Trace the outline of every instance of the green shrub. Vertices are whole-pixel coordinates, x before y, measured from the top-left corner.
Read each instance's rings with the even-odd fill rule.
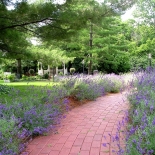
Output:
[[[22,80],[28,80],[28,76],[24,75],[22,75]]]
[[[16,74],[11,74],[6,77],[10,80],[10,82],[16,81],[15,80],[16,76],[14,75]]]
[[[0,80],[3,80],[4,79],[4,75],[1,71],[0,73]]]
[[[5,85],[0,84],[0,94],[8,94],[12,89],[12,87]]]
[[[62,76],[63,76],[63,72],[59,72],[59,75]]]
[[[40,75],[37,75],[36,78],[38,80],[42,79],[44,77]]]
[[[70,68],[70,73],[73,74],[75,73],[75,68]]]
[[[47,73],[43,75],[43,79],[48,79],[49,78],[49,74]]]
[[[1,152],[0,153],[0,154],[11,155],[15,154],[15,153],[19,152],[19,147],[18,149],[19,143],[20,142],[17,135],[18,131],[15,127],[15,121],[13,120],[8,120],[0,118],[0,151],[3,151]],[[6,145],[3,145],[4,144]]]
[[[98,84],[92,81],[91,82],[90,84],[88,81],[88,83],[85,81],[80,81],[82,82],[77,82],[74,87],[75,88],[71,89],[71,95],[75,96],[78,100],[85,100],[83,99],[93,100],[100,96],[102,96],[104,93],[104,88]]]

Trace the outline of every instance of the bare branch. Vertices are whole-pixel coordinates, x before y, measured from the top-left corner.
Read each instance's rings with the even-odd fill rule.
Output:
[[[47,20],[55,21],[57,19],[49,18],[46,18],[42,19],[34,21],[27,22],[19,24],[16,24],[8,26],[2,27],[0,29],[1,30],[9,29],[17,27],[22,27],[27,25],[34,24],[46,21]]]

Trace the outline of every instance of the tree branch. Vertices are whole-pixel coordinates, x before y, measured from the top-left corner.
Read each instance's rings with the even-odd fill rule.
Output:
[[[33,21],[19,24],[16,24],[4,27],[1,27],[0,30],[11,29],[11,28],[20,27],[32,24],[43,22],[47,20],[51,20],[52,21],[57,19],[48,18],[44,18],[44,19]]]

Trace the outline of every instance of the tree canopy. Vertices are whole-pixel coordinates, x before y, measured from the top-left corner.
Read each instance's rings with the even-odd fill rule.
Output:
[[[76,57],[80,63],[85,59],[85,67],[88,69],[89,62],[93,60],[93,67],[102,70],[106,70],[109,72],[123,72],[129,70],[129,57],[132,55],[138,55],[138,53],[150,53],[154,47],[154,39],[153,35],[154,27],[152,24],[154,14],[153,11],[154,1],[146,2],[143,0],[108,0],[98,3],[97,0],[81,0],[77,1],[73,0],[67,0],[61,4],[55,3],[54,0],[48,1],[38,1],[16,0],[15,2],[11,0],[0,0],[0,52],[5,53],[5,58],[16,59],[20,65],[20,60],[35,59],[39,60],[42,58],[43,63],[50,63],[54,61],[56,66],[57,62],[55,60],[56,56],[60,63],[63,59],[69,61],[71,57]],[[136,25],[136,22],[132,21],[125,23],[121,22],[120,17],[124,12],[135,4],[138,1],[137,6],[141,9],[141,13],[146,21],[150,19],[149,25]],[[34,37],[40,40],[41,45],[37,47],[32,46],[30,40]],[[90,22],[92,25],[92,49],[90,46]],[[151,9],[149,13],[147,7],[142,7],[144,3]],[[14,8],[9,9],[9,5]]]

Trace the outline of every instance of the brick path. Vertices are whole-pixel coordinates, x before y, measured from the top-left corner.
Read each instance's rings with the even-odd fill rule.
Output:
[[[126,101],[123,101],[125,95],[119,94],[112,94],[101,97],[99,97],[96,101],[92,101],[80,106],[75,108],[68,112],[67,116],[62,122],[57,134],[50,133],[46,136],[41,136],[36,138],[30,142],[26,150],[20,155],[113,155],[111,145],[105,148],[102,144],[106,142],[111,142],[112,140],[108,134],[115,134],[117,130],[117,125],[119,121],[123,119],[124,113],[122,110],[128,109],[128,105]],[[106,141],[104,136],[107,136]]]

